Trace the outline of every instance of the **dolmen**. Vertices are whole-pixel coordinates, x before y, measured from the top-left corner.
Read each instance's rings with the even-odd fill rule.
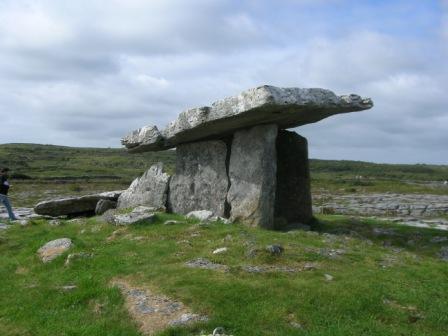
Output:
[[[315,122],[333,115],[370,109],[373,105],[372,100],[354,94],[339,96],[328,90],[317,88],[282,88],[265,85],[245,91],[238,95],[217,101],[210,106],[189,109],[184,111],[164,129],[160,130],[155,125],[145,126],[124,137],[122,143],[130,153],[167,150],[176,147],[176,161],[175,174],[171,177],[163,172],[163,166],[159,164],[154,166],[142,177],[133,182],[133,186],[118,199],[118,206],[143,205],[157,207],[164,206],[170,212],[185,214],[198,210],[208,210],[218,217],[222,217],[248,225],[269,229],[282,229],[295,223],[306,223],[312,219],[312,211],[307,139],[288,129]],[[139,194],[133,202],[132,192]]]

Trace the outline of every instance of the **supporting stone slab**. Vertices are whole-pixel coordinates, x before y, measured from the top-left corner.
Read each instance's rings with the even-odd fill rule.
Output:
[[[207,210],[212,211],[215,216],[225,217],[225,208],[226,196],[229,184],[226,167],[227,149],[226,143],[222,141],[204,141],[194,143],[181,145],[177,147],[176,160],[176,173],[172,176],[169,187],[168,206],[169,210],[175,213],[184,214],[197,210]]]
[[[306,223],[310,221],[312,217],[312,207],[308,150],[307,139],[294,132],[282,130],[278,133],[276,145],[277,149],[277,182],[275,206],[275,214],[276,222],[275,229],[284,229],[286,224],[301,223]]]
[[[236,132],[232,141],[229,168],[230,188],[227,195],[227,200],[230,206],[230,218],[234,221],[238,221],[250,226],[255,226],[270,229],[274,229],[274,208],[277,170],[276,149],[276,141],[278,129],[276,125],[269,125],[257,126],[249,129]]]

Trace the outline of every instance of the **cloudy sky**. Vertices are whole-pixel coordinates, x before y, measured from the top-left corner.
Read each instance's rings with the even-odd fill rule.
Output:
[[[448,163],[448,1],[394,0],[241,0],[0,0],[0,143],[27,142],[76,146],[118,147],[121,137],[133,129],[149,124],[165,125],[184,109],[209,104],[217,99],[236,94],[245,89],[265,84],[287,87],[324,87],[340,94],[356,93],[373,99],[376,105],[371,111],[335,116],[315,124],[298,128],[297,132],[309,138],[311,157],[326,159],[349,159],[379,162],[428,163]]]

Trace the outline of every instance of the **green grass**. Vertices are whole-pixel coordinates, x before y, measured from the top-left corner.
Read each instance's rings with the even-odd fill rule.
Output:
[[[128,277],[138,285],[147,285],[158,289],[167,295],[182,301],[196,312],[208,315],[212,320],[197,326],[167,330],[160,335],[198,335],[202,329],[211,332],[215,326],[223,326],[234,335],[445,335],[448,322],[448,265],[436,256],[443,243],[430,243],[434,236],[448,237],[448,233],[427,229],[418,229],[371,221],[361,221],[339,216],[321,216],[313,232],[274,232],[234,225],[219,224],[199,225],[195,222],[166,226],[160,223],[169,218],[181,218],[174,215],[160,214],[156,223],[131,226],[115,240],[108,242],[107,238],[117,228],[101,222],[98,218],[85,219],[80,223],[66,222],[54,228],[41,219],[25,227],[15,226],[0,233],[0,335],[139,335],[138,329],[125,310],[120,292],[108,284],[114,277]],[[93,252],[93,258],[76,260],[68,267],[64,266],[65,255],[48,264],[41,263],[36,254],[38,248],[51,239],[70,237],[75,245],[69,252]],[[243,271],[243,265],[282,265],[300,267],[307,263],[314,263],[317,269],[295,273],[250,274]],[[184,262],[200,257],[231,266],[228,273],[186,268]],[[264,252],[265,245],[274,243],[284,245],[285,251],[281,257],[273,257]],[[376,235],[373,229],[378,227],[392,229],[390,235]],[[212,250],[223,246],[230,248],[227,254],[213,255]],[[254,258],[247,256],[247,250],[254,247],[260,249]],[[341,256],[329,257],[324,251],[341,250]],[[66,292],[59,287],[71,284],[78,286],[75,290]],[[303,325],[303,329],[295,329],[290,325],[291,319]],[[324,274],[333,275],[334,281],[325,281]],[[129,238],[137,236],[145,238],[137,241]],[[183,244],[186,239],[192,244]]]

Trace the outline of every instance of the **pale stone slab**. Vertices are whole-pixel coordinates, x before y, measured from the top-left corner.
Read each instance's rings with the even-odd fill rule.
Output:
[[[332,91],[318,88],[282,88],[266,85],[247,90],[236,96],[230,97],[217,101],[210,106],[189,109],[180,113],[179,117],[160,132],[155,126],[146,126],[130,134],[122,139],[122,144],[132,152],[156,151],[175,147],[180,144],[201,140],[221,137],[225,135],[231,134],[237,130],[262,124],[276,124],[281,129],[289,128],[316,122],[320,120],[335,114],[366,110],[373,106],[371,99],[352,94],[351,95],[337,96]]]
[[[230,188],[228,192],[227,199],[230,206],[231,220],[243,223],[250,226],[256,226],[268,229],[272,229],[274,225],[274,210],[277,166],[276,157],[276,141],[278,130],[276,125],[264,125],[236,132],[232,142],[229,168]]]
[[[158,209],[165,209],[166,205],[170,175],[164,172],[162,163],[157,163],[149,168],[140,178],[135,179],[127,190],[122,193],[118,199],[118,209],[134,207],[142,205],[152,207]]]
[[[168,201],[168,208],[173,212],[181,214],[187,214],[193,211],[202,210],[207,210],[212,212],[216,216],[224,217],[225,211],[225,201],[229,183],[226,170],[227,147],[223,141],[207,141],[181,145],[177,148],[176,163],[176,173],[172,177],[170,181]]]

